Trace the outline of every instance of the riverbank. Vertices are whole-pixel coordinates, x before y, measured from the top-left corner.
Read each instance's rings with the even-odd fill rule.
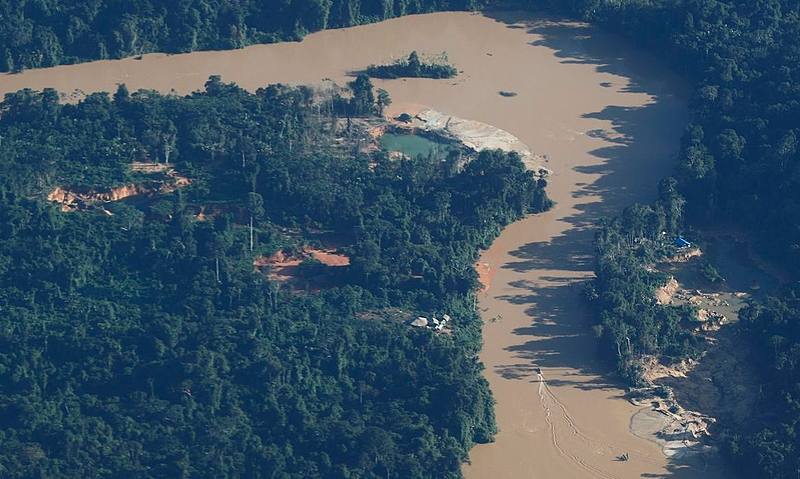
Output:
[[[636,434],[659,442],[667,455],[680,455],[699,464],[720,461],[718,434],[721,429],[741,428],[763,413],[759,405],[759,388],[752,386],[759,384],[763,373],[756,365],[751,343],[740,323],[739,312],[751,300],[762,301],[779,290],[783,282],[776,268],[757,255],[748,240],[729,230],[720,227],[692,231],[691,237],[699,247],[687,248],[686,253],[646,267],[664,273],[668,279],[665,285],[655,290],[657,304],[691,308],[695,315],[683,325],[694,333],[700,342],[700,355],[667,365],[652,355],[641,359],[641,382],[649,387],[631,391],[631,402],[645,406],[631,421],[631,430]]]
[[[388,90],[395,102],[386,114],[402,114],[402,106],[415,103],[452,115],[478,121],[505,130],[546,158],[552,171],[547,192],[557,205],[552,211],[525,219],[508,227],[479,261],[493,273],[491,287],[480,296],[479,306],[485,320],[482,359],[496,401],[499,432],[494,443],[475,447],[463,472],[469,478],[572,477],[713,477],[713,473],[684,467],[664,456],[658,445],[631,434],[627,427],[637,408],[624,399],[621,387],[598,362],[593,337],[588,333],[588,314],[580,293],[582,282],[591,276],[593,223],[635,201],[647,201],[655,195],[657,181],[669,172],[688,115],[679,82],[653,59],[620,40],[585,25],[510,14],[443,13],[405,17],[377,24],[312,34],[299,43],[260,45],[235,51],[143,56],[141,60],[104,61],[0,76],[0,93],[24,88],[54,87],[64,92],[113,91],[120,82],[132,89],[147,88],[182,94],[201,88],[211,73],[254,91],[268,83],[319,84],[327,77],[342,85],[349,79],[347,72],[415,51],[448,53],[449,60],[464,72],[452,80],[375,80],[375,86]],[[616,461],[616,455],[628,452],[629,461]],[[500,97],[499,91],[516,92],[514,97]],[[534,370],[540,366],[543,380]]]
[[[398,154],[405,156],[421,154],[435,150],[438,144],[441,148],[443,158],[448,150],[457,151],[463,163],[477,156],[480,151],[487,149],[496,149],[517,154],[524,165],[539,177],[544,178],[553,173],[544,166],[547,158],[533,153],[529,147],[518,138],[506,131],[478,121],[462,118],[418,105],[409,105],[407,109],[402,105],[394,108],[402,112],[397,116],[378,121],[371,119],[360,119],[354,120],[372,141],[365,148],[366,152],[388,147],[382,140],[387,134],[392,136],[392,143],[404,138],[413,142],[413,137],[430,144],[426,145],[410,145],[409,152],[389,149],[390,156]]]

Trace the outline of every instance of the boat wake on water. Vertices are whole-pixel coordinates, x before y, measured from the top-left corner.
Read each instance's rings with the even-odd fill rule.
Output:
[[[540,368],[537,368],[538,395],[550,433],[552,443],[558,454],[579,468],[597,477],[605,479],[619,479],[619,477],[596,466],[589,463],[578,455],[567,451],[559,441],[559,423],[565,425],[569,433],[583,441],[593,451],[598,455],[607,456],[619,460],[623,457],[627,458],[632,456],[649,463],[658,464],[657,460],[640,451],[623,451],[611,444],[607,444],[593,438],[581,431],[575,420],[566,407],[557,397],[547,383]]]

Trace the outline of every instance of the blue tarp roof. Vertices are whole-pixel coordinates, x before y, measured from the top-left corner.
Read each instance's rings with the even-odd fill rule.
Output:
[[[686,247],[691,246],[691,242],[688,241],[681,236],[678,236],[675,240],[674,242],[676,246],[681,247]]]

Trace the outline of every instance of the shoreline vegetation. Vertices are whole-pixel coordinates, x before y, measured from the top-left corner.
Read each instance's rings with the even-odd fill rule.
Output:
[[[634,206],[602,226],[597,238],[597,277],[589,296],[595,299],[599,333],[609,357],[617,358],[620,373],[634,383],[640,380],[634,359],[650,352],[669,362],[698,355],[698,343],[680,327],[681,311],[653,304],[652,293],[666,282],[666,278],[645,268],[649,262],[668,253],[654,237],[663,230],[672,236],[691,226],[724,220],[751,231],[758,250],[795,273],[800,264],[797,194],[800,178],[792,172],[798,169],[796,125],[791,119],[800,95],[797,89],[780,87],[782,80],[798,74],[798,5],[780,0],[770,0],[756,5],[737,1],[715,2],[582,2],[571,12],[635,40],[643,40],[651,51],[664,54],[694,85],[693,121],[687,129],[674,178],[663,183],[684,200]],[[741,311],[739,329],[754,350],[748,360],[764,371],[750,387],[762,391],[748,419],[717,424],[718,442],[732,461],[747,474],[771,479],[793,477],[800,468],[796,428],[800,415],[791,405],[797,400],[800,371],[795,365],[800,343],[800,310],[797,306],[798,287],[789,284],[766,299],[754,300]],[[679,224],[663,223],[664,213],[668,219],[673,206],[672,217],[682,219]],[[766,34],[773,40],[767,45],[759,42]]]
[[[457,69],[449,63],[446,53],[430,57],[424,57],[421,59],[416,51],[412,51],[406,59],[399,59],[389,64],[383,65],[369,65],[364,72],[370,77],[384,79],[409,78],[420,78],[443,79],[455,77],[458,73]]]
[[[545,158],[541,155],[534,154],[527,145],[511,133],[488,124],[473,120],[469,120],[440,112],[429,108],[424,108],[412,114],[402,113],[393,119],[381,122],[370,128],[370,136],[380,136],[388,133],[423,137],[443,145],[449,145],[451,151],[456,151],[459,164],[468,161],[478,152],[485,150],[501,150],[505,152],[517,154],[524,165],[538,178],[547,178],[552,172],[544,166]],[[462,158],[458,151],[465,153]]]
[[[213,75],[202,90],[183,96],[144,91],[91,94],[75,104],[61,104],[57,91],[17,91],[1,102],[0,133],[4,146],[0,161],[0,314],[0,383],[4,477],[87,477],[102,470],[113,476],[162,477],[460,477],[460,467],[473,443],[490,441],[496,431],[492,397],[478,361],[481,322],[473,303],[479,282],[473,266],[479,254],[512,220],[547,209],[546,182],[525,168],[518,154],[484,150],[463,164],[423,157],[392,160],[382,151],[361,152],[357,119],[375,118],[380,107],[369,78],[360,77],[343,90],[272,85],[250,93]],[[102,192],[168,171],[187,179],[182,188],[136,196],[90,198],[65,212],[49,193],[54,188]],[[295,257],[294,284],[283,283],[271,263],[282,265]],[[446,318],[446,329],[412,328],[410,318]],[[325,284],[303,284],[303,277],[324,279]]]
[[[331,2],[304,1],[284,4],[246,0],[234,3],[213,1],[179,2],[154,0],[120,3],[101,1],[88,8],[81,1],[63,0],[45,3],[24,1],[20,4],[5,0],[0,2],[0,17],[5,20],[0,27],[0,71],[9,72],[96,60],[127,58],[155,52],[182,53],[195,51],[237,49],[248,45],[300,40],[309,33],[327,29],[347,27],[376,22],[400,16],[441,11],[477,10],[482,4],[471,0],[425,0],[383,5],[365,0],[338,0]]]
[[[309,128],[309,90],[271,87],[244,102],[251,108],[263,108],[272,131],[248,130],[239,137],[232,126],[223,139],[213,136],[218,124],[207,118],[189,133],[181,131],[176,119],[196,122],[182,107],[191,104],[226,118],[242,111],[226,110],[220,101],[245,98],[237,88],[212,80],[204,93],[180,101],[145,92],[115,96],[91,95],[78,106],[60,105],[54,91],[15,93],[5,101],[1,193],[6,261],[0,261],[8,323],[7,350],[43,355],[45,362],[33,364],[14,351],[3,361],[8,379],[2,417],[19,417],[8,443],[21,459],[14,467],[23,472],[51,456],[26,429],[47,437],[46,424],[72,420],[61,429],[106,428],[104,416],[116,415],[111,406],[88,419],[40,417],[29,412],[68,409],[73,402],[92,406],[110,377],[100,365],[78,382],[54,365],[66,357],[105,358],[121,377],[140,379],[187,364],[189,371],[171,383],[154,383],[127,391],[125,407],[157,425],[176,413],[210,429],[223,428],[218,418],[196,413],[196,384],[209,393],[202,407],[242,422],[240,398],[226,393],[229,362],[246,353],[187,342],[189,331],[212,330],[214,342],[237,335],[263,355],[235,378],[254,374],[279,391],[294,380],[317,393],[334,387],[323,380],[332,371],[347,378],[345,390],[329,394],[347,405],[383,400],[370,361],[377,351],[339,352],[349,344],[317,341],[319,330],[334,335],[354,307],[382,307],[402,300],[438,311],[444,302],[433,293],[470,283],[458,273],[438,274],[442,259],[431,262],[418,250],[439,245],[443,233],[426,222],[463,191],[421,206],[412,194],[434,191],[411,167],[430,173],[430,165],[403,162],[406,186],[391,181],[357,190],[373,200],[386,186],[400,206],[381,204],[368,215],[357,213],[365,199],[347,196],[319,170],[351,179],[354,173],[368,174],[357,157],[344,168],[326,158],[310,173],[291,160],[306,139],[296,129]],[[637,381],[633,359],[645,351],[669,360],[698,355],[698,342],[680,326],[686,311],[652,305],[652,292],[667,280],[644,266],[671,251],[659,233],[678,234],[690,225],[729,219],[754,232],[758,246],[796,271],[800,264],[799,176],[796,113],[800,92],[793,86],[800,69],[798,6],[791,1],[645,1],[577,0],[565,8],[561,2],[543,1],[536,6],[585,19],[637,41],[666,58],[694,84],[692,117],[673,179],[663,181],[659,200],[651,205],[636,205],[602,225],[597,237],[597,279],[589,293],[597,309],[597,331],[608,357],[617,359],[622,376]],[[421,3],[396,11],[356,1],[297,9],[245,2],[229,7],[145,1],[118,12],[103,5],[94,11],[63,1],[54,6],[1,3],[0,70],[9,71],[161,51],[181,52],[301,38],[306,32],[426,11],[477,8],[473,3]],[[336,223],[321,211],[341,207],[352,215],[342,222],[361,234],[408,206],[414,212],[401,218],[428,225],[424,232],[395,231],[355,243],[351,267],[366,284],[329,294],[352,298],[328,311],[306,298],[282,302],[282,297],[236,266],[242,245],[231,239],[246,233],[233,218],[247,210],[247,217],[301,228]],[[796,287],[788,287],[777,296],[745,307],[741,326],[757,349],[754,360],[765,372],[754,386],[763,392],[758,408],[775,414],[755,414],[743,429],[719,425],[727,453],[747,472],[765,478],[791,477],[800,467],[797,442],[800,333]],[[168,195],[142,212],[120,204],[105,224],[89,214],[64,215],[42,201],[29,199],[31,189],[56,178],[104,188],[130,180],[125,166],[145,153],[151,162],[168,152],[193,185]],[[475,406],[482,440],[491,436],[489,390],[475,378],[479,365],[461,363],[464,350],[474,352],[479,342],[478,319],[452,297],[448,307],[465,311],[468,348],[403,335],[396,353],[412,362],[412,343],[417,340],[458,364],[484,401]],[[429,448],[438,465],[462,459],[470,438],[464,422],[429,425],[423,410],[419,417],[381,420],[427,442],[441,439],[448,453]],[[352,462],[387,474],[399,456],[394,436],[364,427],[335,437],[357,449],[380,444]],[[419,289],[394,289],[398,265],[379,256],[387,249],[408,261],[407,281],[415,270],[437,271],[436,281]],[[240,204],[212,222],[190,223],[187,201],[208,200]],[[359,76],[342,117],[369,114],[380,108]],[[57,317],[103,319],[92,327],[100,339],[88,344]],[[317,417],[304,405],[291,410],[274,396],[264,408],[279,419]],[[174,275],[163,278],[137,261],[132,252],[181,270],[191,266],[189,280]],[[502,225],[523,213],[507,209],[492,227],[469,239],[469,246],[488,244]],[[252,456],[278,462],[289,443],[264,446],[254,438]],[[161,296],[165,290],[183,310],[144,307],[147,298]],[[286,194],[305,208],[263,211],[263,198],[285,202]],[[314,338],[311,346],[322,353],[297,353],[292,333],[299,331]],[[346,333],[378,342],[392,336],[380,328]],[[115,352],[122,345],[152,359],[143,373],[136,359]],[[266,177],[284,190],[252,192],[252,179]],[[432,364],[424,387],[436,388],[447,382]],[[177,442],[149,446],[181,456],[176,437],[153,427]],[[107,284],[123,288],[128,296],[121,304],[113,302]],[[285,100],[293,113],[281,119],[271,106]],[[298,360],[294,369],[277,366],[279,353]],[[185,471],[183,459],[169,459],[170,474]],[[309,450],[328,451],[303,429]],[[163,289],[143,291],[129,279],[158,284]],[[266,153],[278,148],[292,152],[268,163]],[[275,334],[281,346],[267,343],[260,335],[265,329]],[[55,399],[43,395],[44,383],[64,393]],[[97,164],[85,166],[79,153],[88,148]],[[514,162],[513,155],[497,155],[482,163]],[[58,252],[45,264],[29,253]],[[114,110],[135,97],[127,117]],[[108,254],[109,244],[128,249],[120,257]],[[321,182],[330,189],[306,190],[304,182]],[[59,128],[64,134],[56,139],[36,135]],[[279,229],[265,226],[258,233],[271,239]],[[17,134],[14,118],[36,142]],[[284,316],[289,313],[302,319],[286,328]],[[425,408],[409,398],[397,407]],[[49,464],[50,472],[81,465]],[[329,464],[331,456],[320,451],[317,464]],[[138,124],[132,119],[151,117],[164,121]],[[256,401],[255,386],[248,385],[247,401]],[[71,238],[92,231],[87,243]],[[99,279],[109,268],[121,274]],[[344,426],[333,422],[325,426],[339,432]],[[225,446],[206,452],[217,458]],[[146,397],[157,398],[156,406],[146,406]],[[141,457],[141,450],[130,450],[127,457]],[[525,194],[540,195],[539,184]],[[214,316],[220,310],[231,323]],[[146,221],[158,215],[165,223]]]

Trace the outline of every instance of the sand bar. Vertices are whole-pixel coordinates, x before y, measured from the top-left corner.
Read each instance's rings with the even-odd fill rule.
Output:
[[[494,273],[490,289],[481,295],[480,306],[486,319],[483,350],[481,356],[495,397],[500,431],[494,444],[476,446],[464,471],[468,478],[571,478],[714,477],[714,471],[686,467],[664,455],[660,445],[631,434],[628,424],[639,409],[620,397],[623,392],[597,361],[595,342],[587,330],[587,313],[580,296],[580,283],[592,274],[592,224],[635,201],[654,198],[657,181],[670,170],[688,114],[677,79],[651,58],[618,38],[582,24],[537,19],[529,15],[460,13],[411,16],[372,25],[310,34],[303,42],[256,46],[229,52],[202,52],[183,55],[146,55],[140,60],[104,61],[0,76],[0,93],[27,87],[55,87],[63,91],[114,90],[116,83],[126,83],[130,89],[147,88],[184,93],[200,88],[211,73],[252,90],[273,82],[300,84],[317,83],[327,77],[344,84],[348,72],[406,55],[413,50],[428,53],[445,52],[462,73],[452,80],[419,79],[376,81],[376,86],[387,89],[394,100],[390,114],[398,114],[415,105],[487,124],[509,132],[547,160],[545,166],[553,171],[548,192],[558,205],[550,212],[512,224],[480,259]],[[622,451],[630,455],[628,462],[614,460]],[[515,91],[513,99],[498,95],[499,91]]]

